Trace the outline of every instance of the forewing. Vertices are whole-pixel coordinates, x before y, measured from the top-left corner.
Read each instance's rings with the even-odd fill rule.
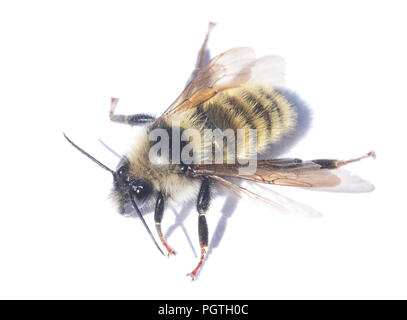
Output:
[[[283,164],[265,160],[259,162],[254,179],[248,179],[251,180],[256,180],[260,179],[263,183],[287,186],[291,186],[311,188],[320,187],[332,187],[336,186],[340,183],[340,179],[336,175],[332,173],[332,170],[325,169],[321,169],[320,165],[316,164],[311,161],[296,163],[294,158],[294,163],[285,165],[284,160]]]
[[[218,92],[228,88],[232,88],[246,82],[250,77],[250,69],[255,60],[255,54],[251,48],[242,47],[229,50],[213,58],[204,68],[200,70],[196,76],[187,86],[181,94],[169,107],[160,118],[168,116],[176,112],[184,111],[197,105],[213,96]]]
[[[313,188],[317,190],[347,192],[368,192],[374,190],[371,184],[356,176],[352,176],[346,171],[342,169],[321,169],[321,166],[311,161],[303,161],[289,158],[283,159],[261,160],[257,162],[257,168],[255,173],[249,175],[238,172],[243,167],[238,165],[218,164],[200,164],[195,167],[194,171],[196,175],[207,175],[242,179],[261,183],[268,184],[309,188]]]
[[[165,117],[168,117],[175,113],[188,110],[213,97],[217,93],[229,89],[237,87],[250,81],[280,87],[283,85],[284,64],[283,58],[276,56],[269,56],[256,60],[254,52],[251,48],[241,47],[229,50],[215,57],[203,68],[199,71],[197,75],[187,86],[181,94],[170,106],[157,121]]]
[[[337,192],[355,193],[359,193],[370,192],[374,190],[374,186],[369,182],[356,175],[353,174],[347,170],[341,168],[332,170],[331,169],[331,173],[335,175],[340,181],[340,183],[334,186],[328,187],[317,187],[312,190],[318,191]]]

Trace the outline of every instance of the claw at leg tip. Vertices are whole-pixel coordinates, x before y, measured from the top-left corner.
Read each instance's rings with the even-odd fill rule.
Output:
[[[189,273],[185,276],[189,277],[187,276],[191,277],[191,281],[194,281],[196,276],[197,275],[193,273]]]

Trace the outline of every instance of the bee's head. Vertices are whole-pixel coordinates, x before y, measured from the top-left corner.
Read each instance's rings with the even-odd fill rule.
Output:
[[[151,183],[143,179],[137,178],[131,175],[130,170],[130,164],[127,158],[122,158],[116,171],[114,171],[99,161],[74,143],[64,134],[67,141],[75,147],[79,151],[101,167],[109,172],[113,175],[114,183],[113,197],[119,202],[119,211],[123,214],[128,207],[135,210],[146,229],[159,251],[164,255],[154,238],[145,221],[140,211],[139,207],[143,206],[147,200],[152,198],[153,188]]]
[[[118,202],[120,214],[127,213],[132,210],[134,206],[133,201],[137,206],[139,208],[141,208],[151,199],[154,192],[152,184],[147,180],[135,176],[130,171],[130,164],[127,158],[123,158],[120,162],[116,170],[113,175],[114,179],[113,198]]]

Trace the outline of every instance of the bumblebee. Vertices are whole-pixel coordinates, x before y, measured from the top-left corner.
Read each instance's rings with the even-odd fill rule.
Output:
[[[209,34],[214,24],[210,23],[208,31],[198,55],[196,67],[183,92],[167,109],[162,115],[156,118],[147,114],[122,115],[115,112],[118,99],[112,98],[111,102],[110,117],[111,121],[134,126],[139,125],[144,127],[145,131],[135,142],[129,153],[122,158],[116,170],[110,169],[78,146],[65,135],[66,139],[77,149],[113,175],[112,197],[117,206],[119,213],[125,214],[135,210],[158,249],[164,254],[148,227],[140,211],[144,207],[152,204],[155,208],[154,219],[158,235],[169,256],[175,253],[167,243],[162,232],[161,223],[166,205],[169,200],[180,202],[196,199],[196,208],[198,215],[198,229],[201,254],[198,264],[189,275],[194,280],[203,263],[208,245],[208,230],[206,216],[213,195],[214,185],[218,184],[238,194],[244,193],[254,198],[270,202],[272,201],[236,183],[234,178],[258,183],[309,188],[332,188],[339,187],[343,190],[349,188],[353,191],[363,192],[372,190],[372,186],[366,182],[346,179],[338,168],[355,161],[376,156],[372,151],[361,157],[345,161],[330,159],[320,159],[305,161],[295,158],[269,158],[255,161],[255,169],[250,172],[241,171],[245,165],[240,159],[250,159],[254,156],[265,153],[269,147],[295,131],[299,120],[295,106],[280,89],[283,84],[284,63],[281,57],[269,56],[257,59],[252,49],[243,47],[229,50],[210,60],[207,45]],[[222,132],[243,130],[243,140],[234,139],[230,145],[214,145],[202,143],[210,130],[217,130]],[[168,153],[163,156],[152,155],[151,151],[156,145],[150,136],[160,131],[168,140]],[[182,157],[183,148],[189,146],[200,156],[199,160]],[[245,142],[250,140],[250,131],[256,131],[254,142],[255,151],[250,151]],[[199,139],[184,139],[184,133],[192,129],[198,133]],[[220,150],[225,157],[220,161],[214,161],[214,149]],[[159,142],[164,143],[162,135]],[[180,146],[175,151],[174,145]]]

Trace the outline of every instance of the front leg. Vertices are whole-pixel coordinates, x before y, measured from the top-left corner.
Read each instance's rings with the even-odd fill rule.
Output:
[[[199,215],[198,226],[198,231],[201,251],[201,255],[200,260],[196,268],[190,273],[187,275],[191,276],[192,280],[196,277],[198,270],[201,268],[205,258],[206,250],[204,249],[208,247],[208,229],[205,215],[209,207],[210,201],[210,186],[211,182],[209,178],[205,178],[202,182],[199,193],[197,203],[197,210]]]
[[[160,239],[167,250],[168,252],[168,257],[172,254],[176,255],[175,254],[175,253],[168,245],[165,240],[162,232],[161,223],[163,217],[164,207],[164,198],[161,192],[160,192],[157,198],[155,209],[154,219],[155,221],[156,229]]]

